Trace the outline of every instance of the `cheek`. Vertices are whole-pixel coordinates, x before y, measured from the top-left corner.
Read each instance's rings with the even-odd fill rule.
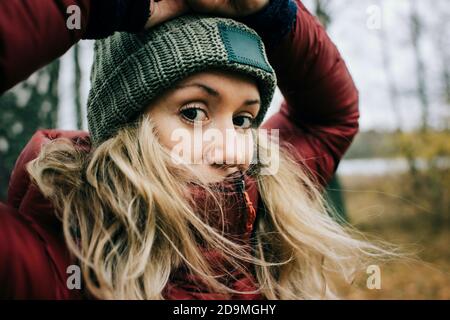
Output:
[[[255,147],[256,149],[255,141],[253,136],[250,132],[249,134],[249,138],[246,140],[248,141],[247,143],[246,150],[248,150],[246,153],[246,164],[249,165],[252,163],[254,155],[255,156],[256,156]]]
[[[179,128],[179,124],[176,118],[172,115],[163,113],[155,112],[154,114],[150,113],[150,116],[154,122],[156,131],[158,136],[158,139],[162,146],[170,150],[176,146],[177,142],[174,138],[177,128]]]
[[[199,137],[194,134],[193,130],[181,127],[179,119],[173,115],[168,114],[166,115],[156,115],[154,120],[159,142],[170,153],[175,164],[184,163],[184,164],[201,163],[202,155],[201,150],[201,141],[199,144]]]

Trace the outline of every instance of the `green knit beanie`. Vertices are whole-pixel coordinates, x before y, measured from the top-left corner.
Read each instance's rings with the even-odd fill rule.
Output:
[[[97,145],[111,137],[122,127],[137,119],[143,109],[156,97],[188,76],[211,68],[238,72],[253,77],[258,84],[261,98],[261,109],[255,120],[256,125],[260,125],[272,99],[276,86],[276,76],[267,59],[262,40],[255,31],[241,23],[231,19],[198,15],[184,15],[140,34],[116,33],[108,38],[95,41],[95,51],[91,77],[91,88],[88,99],[88,126],[93,144]]]

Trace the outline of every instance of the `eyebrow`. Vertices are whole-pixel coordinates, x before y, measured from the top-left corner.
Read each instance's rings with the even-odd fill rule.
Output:
[[[212,88],[208,86],[201,83],[189,83],[191,84],[179,85],[175,86],[175,88],[182,88],[193,87],[197,87],[201,89],[210,95],[216,97],[220,96],[219,92]]]
[[[189,83],[191,84],[180,85],[176,85],[175,88],[179,88],[196,87],[201,89],[207,93],[209,95],[215,97],[219,97],[220,93],[216,90],[204,84],[200,83]],[[249,106],[249,105],[260,104],[260,100],[258,99],[249,99],[244,102],[244,105]]]

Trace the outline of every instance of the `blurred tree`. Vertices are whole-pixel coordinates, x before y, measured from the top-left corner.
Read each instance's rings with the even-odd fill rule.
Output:
[[[327,28],[329,25],[331,21],[331,17],[328,9],[330,1],[331,0],[315,0],[315,14],[318,18],[324,27]]]
[[[437,231],[448,225],[449,217],[449,197],[450,179],[448,162],[450,157],[450,139],[448,131],[437,132],[431,128],[429,123],[430,113],[430,100],[428,92],[425,62],[421,48],[421,44],[424,38],[424,25],[418,9],[416,0],[409,0],[411,37],[416,69],[417,88],[416,93],[420,103],[422,115],[421,130],[417,132],[399,133],[396,140],[399,153],[408,161],[409,171],[407,178],[409,181],[401,191],[403,196],[427,208],[431,215],[429,220],[434,230]],[[444,88],[447,92],[448,71],[446,47],[442,45],[446,41],[439,36],[428,39],[436,48],[438,58],[442,58],[444,65],[441,70],[444,82]],[[443,167],[442,162],[447,162]]]
[[[420,46],[423,32],[423,26],[421,18],[418,12],[416,0],[410,0],[410,20],[411,36],[412,44],[414,52],[416,67],[417,85],[417,94],[421,105],[422,111],[422,123],[421,128],[424,132],[428,129],[429,107],[429,100],[427,90],[426,81],[426,77],[424,61],[421,50]]]
[[[450,132],[429,130],[425,132],[414,132],[402,133],[397,136],[399,149],[400,153],[406,157],[410,167],[409,174],[410,183],[405,183],[405,188],[401,190],[404,197],[426,208],[431,215],[429,220],[433,229],[437,231],[443,228],[450,228]]]
[[[56,127],[58,115],[58,83],[60,62],[57,60],[33,74],[25,81],[19,84],[0,97],[0,108],[1,112],[0,121],[0,199],[6,199],[7,189],[10,175],[16,160],[21,151],[30,138],[38,128],[52,128]]]
[[[386,79],[388,90],[390,103],[392,111],[396,119],[396,130],[400,132],[402,129],[402,119],[400,109],[398,106],[399,96],[399,92],[392,70],[392,66],[390,50],[389,41],[388,35],[386,31],[387,27],[383,20],[381,27],[378,31],[380,45],[381,49],[382,63]],[[379,0],[379,5],[382,9],[384,0]]]
[[[440,54],[442,73],[443,90],[443,94],[446,104],[450,106],[450,71],[449,67],[450,61],[450,53],[448,47],[448,43],[449,39],[445,37],[445,33],[439,33],[438,44],[438,53]]]
[[[446,109],[447,116],[442,119],[444,129],[448,131],[450,130],[450,70],[449,66],[450,62],[450,7],[446,1],[438,1],[435,24],[435,31],[433,35],[436,39],[436,52],[440,60],[442,88],[442,95]]]
[[[75,71],[74,84],[75,109],[76,115],[76,129],[81,130],[83,126],[83,117],[81,97],[81,80],[82,74],[80,64],[80,45],[76,44],[73,48],[74,66]]]

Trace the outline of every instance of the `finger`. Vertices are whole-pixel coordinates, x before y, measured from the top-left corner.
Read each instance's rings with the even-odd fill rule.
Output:
[[[214,13],[219,14],[226,13],[223,11],[228,11],[228,7],[230,6],[228,4],[229,0],[187,0],[187,2],[189,6],[193,11],[203,13]]]
[[[172,0],[163,0],[159,1],[155,1],[153,5],[154,5],[152,14],[146,26],[146,28],[154,27],[155,26],[188,12],[189,8],[185,2],[186,1]]]

